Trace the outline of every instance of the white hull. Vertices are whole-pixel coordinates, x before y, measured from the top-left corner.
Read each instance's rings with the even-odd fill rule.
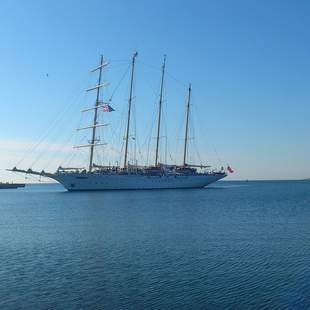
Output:
[[[52,178],[62,184],[67,190],[72,191],[111,190],[157,189],[197,188],[202,188],[220,179],[224,178],[227,174],[206,174],[184,175],[175,175],[153,176],[130,174],[123,175],[119,174],[86,173],[85,174],[73,173],[63,173],[61,174],[55,174]]]

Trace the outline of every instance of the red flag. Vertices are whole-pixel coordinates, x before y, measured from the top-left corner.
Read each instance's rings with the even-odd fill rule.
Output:
[[[227,169],[229,173],[234,173],[234,171],[228,164]]]

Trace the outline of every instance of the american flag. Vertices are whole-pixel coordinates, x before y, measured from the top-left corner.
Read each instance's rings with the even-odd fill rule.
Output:
[[[103,107],[103,112],[109,112],[116,111],[108,104],[104,104]]]

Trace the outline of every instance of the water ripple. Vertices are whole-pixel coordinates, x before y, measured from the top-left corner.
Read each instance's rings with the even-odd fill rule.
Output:
[[[0,193],[0,260],[0,309],[310,309],[310,207],[310,182],[251,182],[237,183],[223,182],[206,190],[166,191],[134,191],[86,193],[64,193],[57,185],[34,186],[22,191],[6,191]]]

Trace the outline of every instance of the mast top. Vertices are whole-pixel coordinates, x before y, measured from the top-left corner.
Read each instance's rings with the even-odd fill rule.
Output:
[[[165,53],[163,56],[162,70],[164,71],[165,70],[166,58],[167,57]]]

